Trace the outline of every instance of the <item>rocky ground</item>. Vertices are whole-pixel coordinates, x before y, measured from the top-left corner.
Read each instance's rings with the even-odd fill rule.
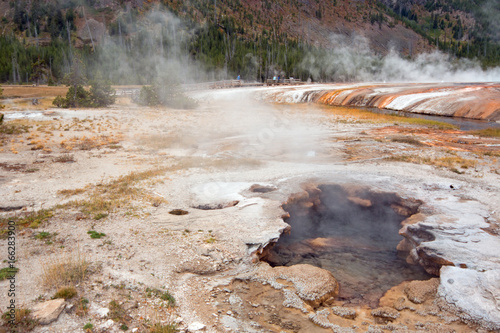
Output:
[[[229,90],[192,92],[201,104],[195,111],[139,107],[122,97],[110,109],[88,110],[65,110],[12,102],[7,103],[1,136],[0,173],[2,243],[0,247],[1,268],[8,267],[8,220],[16,221],[15,249],[15,299],[18,331],[49,332],[196,332],[492,332],[500,328],[499,291],[499,231],[500,139],[485,138],[458,130],[415,123],[358,110],[308,105],[275,105],[256,100],[253,90]],[[292,194],[304,193],[304,184],[327,184],[368,187],[373,191],[398,193],[403,199],[422,200],[418,213],[405,220],[400,231],[407,239],[399,245],[408,253],[408,261],[424,266],[431,273],[442,276],[426,281],[409,281],[393,287],[380,299],[379,307],[349,306],[337,297],[340,286],[331,272],[310,266],[274,267],[259,261],[259,253],[286,229],[281,206]],[[8,279],[0,281],[0,294],[7,295],[11,286]],[[6,309],[12,297],[1,296],[0,307]]]

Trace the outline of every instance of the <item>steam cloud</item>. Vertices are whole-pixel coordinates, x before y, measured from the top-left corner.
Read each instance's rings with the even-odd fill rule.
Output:
[[[127,26],[135,30],[131,37],[125,39],[125,33],[120,31],[118,36],[105,36],[99,54],[99,60],[97,66],[102,73],[111,76],[112,82],[145,84],[149,84],[153,81],[183,83],[190,83],[215,77],[217,73],[205,71],[202,65],[189,57],[186,50],[183,46],[188,38],[192,35],[193,30],[181,21],[178,17],[167,11],[150,11],[142,21],[135,21]],[[128,15],[125,11],[120,18],[121,22]],[[124,23],[119,29],[127,29]]]
[[[309,53],[301,64],[302,68],[310,72],[313,80],[325,80],[332,79],[336,81],[407,82],[493,82],[500,81],[500,68],[498,67],[487,70],[483,70],[477,62],[466,59],[458,59],[450,60],[448,56],[438,51],[432,53],[420,54],[411,60],[402,58],[392,49],[387,56],[378,56],[371,50],[367,39],[358,35],[346,36],[334,34],[331,38],[333,49],[317,54]]]

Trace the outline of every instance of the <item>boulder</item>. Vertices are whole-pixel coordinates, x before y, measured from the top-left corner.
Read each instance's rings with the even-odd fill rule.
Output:
[[[43,325],[47,325],[57,320],[62,311],[64,310],[66,303],[64,299],[60,298],[61,299],[56,299],[37,304],[33,309],[33,318],[38,320],[39,324]]]

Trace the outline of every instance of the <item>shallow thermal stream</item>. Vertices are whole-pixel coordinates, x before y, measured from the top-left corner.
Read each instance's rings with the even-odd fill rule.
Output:
[[[340,299],[349,304],[377,306],[378,300],[388,289],[406,280],[423,280],[431,278],[421,267],[407,264],[404,255],[396,250],[398,243],[403,239],[398,233],[402,221],[417,211],[419,203],[414,201],[405,201],[393,193],[377,193],[361,188],[348,188],[337,185],[322,185],[316,188],[307,190],[307,194],[292,197],[283,207],[291,216],[285,220],[291,227],[290,233],[284,233],[273,247],[264,252],[262,259],[274,266],[290,266],[296,264],[311,264],[331,271],[340,284]]]

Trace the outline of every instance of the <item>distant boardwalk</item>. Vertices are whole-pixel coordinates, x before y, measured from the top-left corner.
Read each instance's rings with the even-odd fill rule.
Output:
[[[186,88],[190,88],[194,90],[201,89],[217,89],[230,88],[241,87],[264,86],[287,85],[296,85],[305,84],[299,79],[281,79],[279,80],[267,79],[265,83],[259,82],[246,82],[242,80],[226,80],[209,82],[197,84],[190,85],[186,85]]]
[[[186,90],[194,90],[217,89],[233,88],[242,87],[267,86],[292,85],[300,85],[306,83],[298,79],[281,79],[279,80],[267,79],[265,83],[259,82],[246,82],[243,80],[225,80],[208,82],[188,84],[182,84],[181,86]],[[124,88],[119,86],[115,87],[117,97],[118,96],[132,96],[140,92],[140,88],[136,86]]]

